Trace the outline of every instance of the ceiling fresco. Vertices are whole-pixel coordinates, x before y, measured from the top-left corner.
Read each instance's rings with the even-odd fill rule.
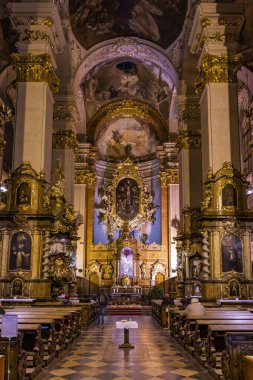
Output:
[[[142,38],[156,43],[166,50],[177,38],[182,30],[187,9],[187,0],[88,0],[70,0],[69,7],[72,29],[75,36],[79,42],[84,48],[88,49],[100,42],[117,37],[126,36],[130,36]]]
[[[101,158],[106,160],[117,161],[123,160],[127,158],[131,158],[134,160],[144,160],[154,158],[156,147],[158,143],[156,140],[152,125],[132,117],[133,118],[121,118],[113,121],[102,130],[98,138],[97,143],[98,150]]]
[[[117,61],[108,63],[104,65],[98,66],[91,70],[83,82],[82,86],[84,94],[86,113],[88,122],[96,111],[102,106],[108,102],[120,98],[130,97],[151,102],[157,110],[161,113],[166,121],[169,116],[169,112],[171,96],[171,90],[164,79],[161,70],[153,65],[145,66],[142,64],[129,61]]]

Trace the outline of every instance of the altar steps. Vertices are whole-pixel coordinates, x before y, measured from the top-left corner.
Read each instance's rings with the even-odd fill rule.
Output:
[[[151,315],[151,309],[149,306],[133,305],[108,305],[106,309],[106,314],[109,315]]]

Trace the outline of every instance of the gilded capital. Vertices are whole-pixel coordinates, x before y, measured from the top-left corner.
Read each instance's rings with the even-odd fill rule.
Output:
[[[78,146],[78,141],[77,143],[76,135],[72,129],[56,129],[58,130],[53,130],[53,149],[71,149],[76,150]]]
[[[161,186],[166,186],[170,184],[178,184],[179,182],[179,170],[176,168],[170,168],[172,169],[167,169],[164,171],[160,173],[160,180]]]
[[[46,54],[34,55],[33,54],[21,55],[16,53],[12,55],[12,60],[13,66],[17,71],[17,80],[20,82],[47,82],[49,86],[52,93],[57,93],[59,89],[59,80],[55,73],[53,65],[50,56]]]
[[[75,173],[75,183],[78,184],[85,184],[89,186],[94,186],[96,180],[95,175],[93,172],[91,172],[84,170],[77,170]]]
[[[242,58],[241,54],[237,54],[232,56],[228,56],[224,55],[219,56],[208,54],[206,54],[203,60],[202,66],[200,67],[198,76],[195,82],[195,89],[198,94],[202,92],[204,88],[207,83],[237,83],[237,74],[242,64]]]
[[[177,141],[176,146],[179,150],[186,149],[200,149],[201,147],[201,133],[200,131],[184,130],[180,132]]]

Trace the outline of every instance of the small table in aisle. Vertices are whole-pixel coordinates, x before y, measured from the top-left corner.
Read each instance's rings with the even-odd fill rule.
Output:
[[[120,346],[119,344],[119,348],[134,348],[134,347],[129,341],[129,329],[134,328],[138,328],[138,324],[136,321],[122,320],[116,322],[116,328],[123,328],[124,330],[124,341]]]

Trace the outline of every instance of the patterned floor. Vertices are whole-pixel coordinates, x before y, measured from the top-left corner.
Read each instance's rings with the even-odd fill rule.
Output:
[[[151,316],[137,316],[131,318],[139,323],[139,328],[130,330],[130,341],[136,348],[129,350],[119,349],[118,345],[123,342],[123,330],[115,328],[115,322],[125,317],[109,316],[105,320],[105,325],[104,329],[98,328],[95,323],[87,330],[82,332],[81,336],[74,342],[72,346],[38,376],[36,380],[105,380],[174,380],[178,379],[189,380],[200,379],[211,380],[205,370],[194,361],[189,354],[184,352],[167,331],[163,331]]]

